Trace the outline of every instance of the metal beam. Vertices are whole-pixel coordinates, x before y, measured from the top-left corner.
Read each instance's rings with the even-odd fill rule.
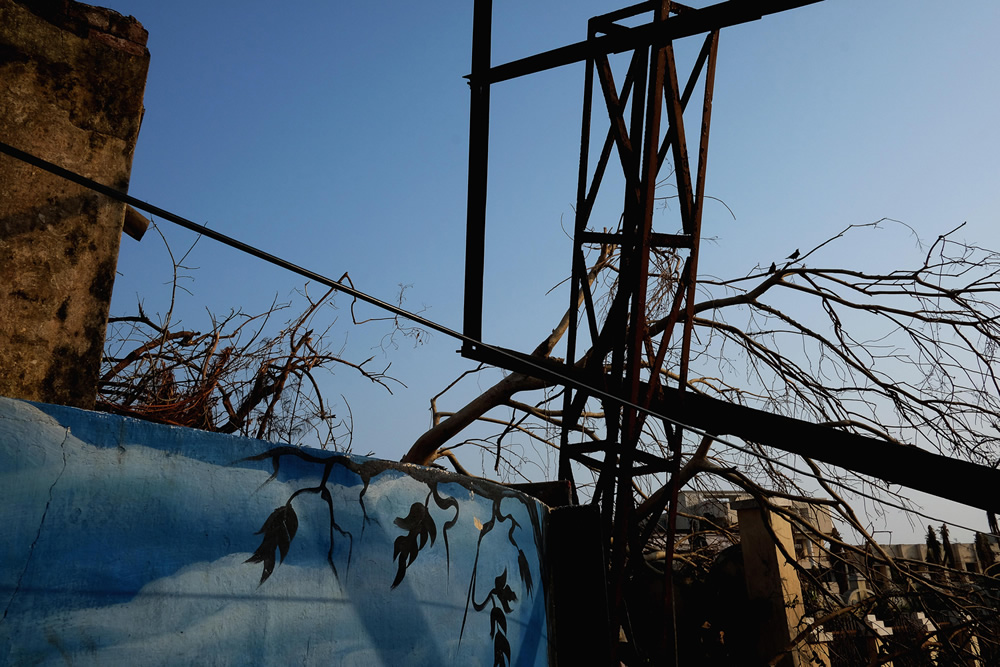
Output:
[[[731,435],[825,463],[992,512],[1000,512],[1000,470],[933,453],[914,446],[897,444],[738,405],[702,395],[668,393],[651,406],[654,411],[717,435]]]
[[[670,41],[731,26],[758,20],[764,16],[816,3],[823,0],[762,0],[755,2],[744,0],[729,0],[700,9],[685,11],[660,24],[651,23],[618,31],[523,58],[490,68],[488,75],[491,84],[583,61],[597,55],[631,51],[644,46],[662,46]]]
[[[490,96],[490,88],[487,77],[491,61],[492,0],[476,0],[474,10],[472,72],[469,82],[471,92],[466,252],[465,275],[465,299],[463,333],[473,339],[482,341],[482,323],[488,164]],[[471,345],[465,342],[463,347],[467,352]]]

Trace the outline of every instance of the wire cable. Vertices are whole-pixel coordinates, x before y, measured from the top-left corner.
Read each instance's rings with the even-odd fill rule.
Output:
[[[450,328],[296,264],[232,237],[88,178],[0,141],[0,152],[120,202],[127,204],[242,252],[363,301],[420,325],[466,343],[479,346],[493,353],[539,371],[540,377],[552,377],[566,385],[604,399],[613,401],[701,436],[751,455],[757,454],[718,436],[670,417],[569,376],[554,369],[534,362],[527,356],[516,355],[506,349],[485,343]],[[825,480],[861,496],[935,521],[939,519],[869,495],[833,480]],[[772,462],[809,477],[820,479],[816,474],[800,470],[777,460]],[[944,522],[959,528],[975,530],[952,522]]]
[[[90,179],[0,141],[0,152],[111,198],[162,218],[177,225],[279,267],[346,294],[423,326],[466,343],[481,347],[505,358],[530,367],[539,372],[540,377],[552,377],[564,384],[598,397],[635,409],[655,418],[660,419],[704,436],[710,435],[703,430],[687,425],[628,400],[569,376],[554,369],[532,361],[529,356],[515,354],[508,350],[475,339],[450,328],[284,259],[244,242]]]
[[[10,156],[118,201],[160,217],[170,222],[262,260],[359,299],[377,307],[414,321],[420,325],[466,342],[476,342],[463,334],[356,289],[283,259],[249,244],[194,222],[181,216],[136,198],[16,148],[0,141],[0,151]]]

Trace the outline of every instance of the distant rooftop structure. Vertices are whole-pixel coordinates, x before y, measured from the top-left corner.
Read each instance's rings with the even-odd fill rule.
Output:
[[[742,491],[710,490],[680,491],[678,498],[677,532],[679,537],[678,550],[687,551],[709,547],[719,551],[739,543],[738,509],[757,503],[751,495]],[[849,568],[846,590],[842,591],[831,571],[820,575],[828,589],[845,597],[845,602],[854,602],[870,595],[869,581],[875,580],[884,581],[890,578],[889,565],[865,565],[857,554],[845,554],[846,559],[856,561],[856,565]],[[823,505],[779,498],[770,500],[774,505],[786,508],[826,536],[833,536],[834,526],[829,509]],[[808,569],[831,570],[832,564],[826,549],[821,548],[797,526],[792,522],[792,532],[798,564]],[[958,570],[971,573],[983,573],[990,567],[990,563],[983,563],[974,543],[952,543],[952,561]],[[883,544],[884,551],[894,558],[928,563],[928,546],[921,544]],[[988,535],[984,537],[996,557],[996,567],[1000,567],[1000,538]],[[659,529],[666,532],[666,516],[659,520]]]

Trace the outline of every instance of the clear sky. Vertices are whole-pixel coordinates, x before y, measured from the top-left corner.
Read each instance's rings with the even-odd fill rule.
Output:
[[[138,19],[149,31],[151,62],[145,96],[146,111],[133,166],[131,194],[336,279],[347,270],[359,289],[391,301],[401,285],[411,285],[406,306],[455,329],[461,329],[468,130],[468,87],[473,3],[274,2],[107,0],[107,6]],[[720,205],[706,208],[702,269],[708,273],[743,273],[828,238],[849,224],[891,217],[905,222],[930,239],[966,220],[965,239],[1000,249],[1000,130],[997,125],[1000,4],[987,0],[948,4],[919,0],[828,0],[722,32],[706,192],[726,202],[736,220]],[[578,155],[583,66],[577,65],[493,87],[485,334],[488,341],[529,350],[550,330],[567,298],[564,288],[545,293],[568,274],[570,244],[562,228],[571,224]],[[471,364],[455,353],[458,343],[440,334],[414,350],[407,342],[389,354],[393,373],[409,386],[391,395],[339,371],[328,393],[348,395],[355,419],[355,451],[395,459],[429,426],[428,400]],[[205,327],[204,310],[262,309],[302,284],[301,279],[204,240],[187,263],[199,267],[179,307],[188,325]],[[494,3],[493,64],[586,38],[586,19],[626,3],[589,0]],[[152,234],[139,243],[123,238],[113,312],[126,312],[139,294],[153,313],[166,307],[163,289],[171,264]],[[365,331],[337,326],[355,355],[381,354]],[[982,512],[952,511],[934,502],[931,512],[985,529]],[[892,520],[892,542],[918,541],[923,530]],[[860,261],[896,251],[876,244],[852,250]],[[163,224],[176,251],[192,239],[190,233]],[[347,300],[341,297],[339,317],[348,322]]]

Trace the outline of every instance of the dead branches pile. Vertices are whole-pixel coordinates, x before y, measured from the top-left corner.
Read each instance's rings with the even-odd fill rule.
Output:
[[[323,307],[330,307],[334,288],[316,300],[302,290],[307,306],[272,335],[265,335],[269,322],[291,305],[273,302],[267,311],[253,316],[235,309],[223,318],[212,317],[209,331],[178,330],[170,326],[169,316],[163,324],[151,320],[140,304],[137,315],[110,318],[108,346],[99,387],[98,407],[106,411],[162,423],[283,442],[299,441],[311,434],[320,446],[350,447],[351,418],[338,418],[325,398],[319,374],[337,365],[346,366],[391,392],[391,384],[400,382],[387,374],[388,367],[372,368],[373,357],[357,363],[330,349],[327,337],[331,327],[317,332],[312,323]]]

